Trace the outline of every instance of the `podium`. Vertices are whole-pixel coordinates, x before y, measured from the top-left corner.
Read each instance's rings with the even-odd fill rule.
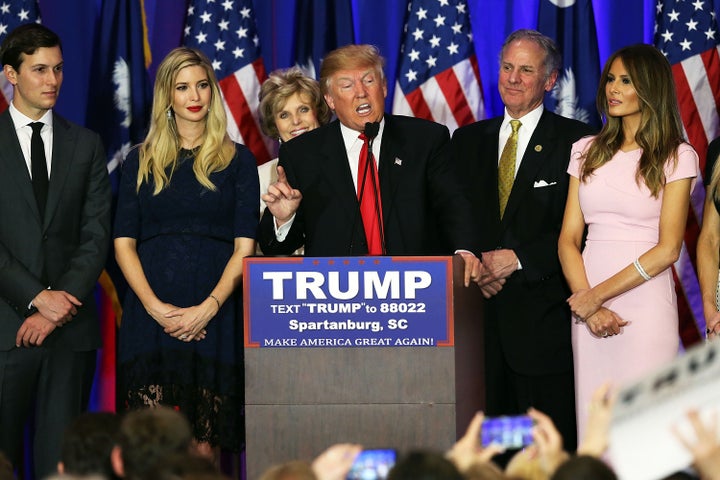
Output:
[[[397,327],[396,317],[405,316],[409,323],[440,322],[447,327],[448,338],[433,346],[411,345],[418,342],[395,339],[388,343],[406,343],[410,346],[355,346],[375,340],[352,340],[353,346],[342,346],[303,348],[295,340],[285,341],[286,349],[281,339],[263,340],[270,348],[253,343],[253,327],[269,322],[287,325],[299,310],[312,308],[319,328],[329,325],[320,323],[326,315],[309,306],[309,300],[265,300],[253,289],[253,282],[263,282],[262,275],[274,278],[272,296],[279,285],[285,294],[294,293],[291,273],[300,262],[352,264],[358,257],[349,259],[247,258],[244,269],[245,315],[245,405],[247,478],[256,479],[268,466],[296,459],[310,460],[334,443],[360,443],[366,448],[395,448],[402,452],[416,448],[446,450],[463,434],[474,413],[484,407],[483,298],[477,285],[463,287],[463,260],[456,257],[414,257],[422,265],[427,261],[447,271],[447,313],[451,318],[425,318],[433,315],[401,313],[392,304],[420,305],[415,302],[381,302],[380,310],[396,310],[380,316],[388,328]],[[253,318],[253,305],[259,302],[276,304],[267,318]],[[413,274],[423,270],[403,256],[390,267],[400,272],[396,278],[402,279],[406,265],[412,264]],[[374,258],[389,261],[389,257],[364,257],[360,262],[372,264]],[[345,293],[352,288],[347,282],[334,289]],[[427,284],[427,276],[407,277],[418,278],[417,287]],[[280,264],[283,273],[263,273],[271,267],[277,272]],[[349,304],[345,301],[329,303],[325,311],[337,304]],[[323,280],[312,277],[315,287]],[[432,273],[432,282],[443,276]],[[432,300],[427,306],[429,312],[436,302]],[[384,286],[393,289],[389,279]],[[261,309],[268,309],[268,305],[257,305]]]

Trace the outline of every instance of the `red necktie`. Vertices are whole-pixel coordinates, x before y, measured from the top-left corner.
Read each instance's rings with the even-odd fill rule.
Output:
[[[360,210],[367,241],[369,255],[383,255],[380,228],[382,221],[382,206],[379,189],[377,168],[374,157],[371,153],[368,157],[368,139],[363,132],[359,137],[364,142],[360,154],[358,168],[357,186],[358,192],[358,198],[360,201]],[[368,175],[368,179],[364,179],[366,171]],[[370,165],[366,166],[369,157]]]

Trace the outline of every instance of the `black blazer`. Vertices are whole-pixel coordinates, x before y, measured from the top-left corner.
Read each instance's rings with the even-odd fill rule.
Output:
[[[49,335],[43,345],[61,345],[76,351],[91,350],[101,345],[93,289],[106,261],[110,237],[111,192],[103,146],[97,134],[71,123],[54,113],[53,128],[52,164],[45,218],[41,220],[34,195],[31,180],[9,111],[5,110],[0,117],[0,233],[0,351],[14,347],[16,334],[27,312],[27,306],[37,293],[47,286],[39,278],[45,269],[51,288],[71,293],[83,302],[74,319]]]
[[[565,301],[570,294],[563,277],[557,253],[557,244],[563,216],[569,181],[567,170],[572,142],[592,133],[592,128],[581,122],[565,118],[545,110],[528,144],[509,197],[504,217],[500,221],[497,178],[499,131],[504,118],[498,117],[457,129],[452,140],[453,156],[464,173],[462,177],[464,188],[472,202],[475,221],[480,225],[482,251],[505,248],[515,250],[523,268],[511,274],[501,292],[487,302],[485,322],[495,322],[507,362],[516,372],[528,375],[558,373],[573,367],[570,337],[570,313]]]
[[[450,166],[448,153],[449,135],[447,128],[436,123],[414,118],[386,114],[379,163],[379,172],[387,253],[393,255],[451,254],[457,249],[476,251],[479,244],[468,201],[457,187],[457,178]],[[266,209],[260,225],[259,244],[265,254],[290,254],[303,244],[307,256],[338,256],[367,254],[367,248],[356,193],[338,120],[282,144],[279,165],[284,167],[290,185],[302,192],[303,198],[287,238],[282,243],[275,239],[272,214]]]

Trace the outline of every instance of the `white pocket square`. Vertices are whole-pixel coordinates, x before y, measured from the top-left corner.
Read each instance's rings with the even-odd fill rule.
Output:
[[[548,183],[548,182],[544,180],[539,180],[541,181],[535,181],[533,187],[536,188],[541,188],[550,186],[558,184],[556,183],[558,182],[554,182]]]

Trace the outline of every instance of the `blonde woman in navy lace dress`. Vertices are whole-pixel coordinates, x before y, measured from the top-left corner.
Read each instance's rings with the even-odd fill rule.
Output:
[[[232,143],[226,133],[226,119],[219,90],[210,64],[201,52],[185,48],[172,50],[159,67],[155,87],[151,126],[145,141],[130,153],[124,164],[114,231],[116,257],[131,289],[125,298],[118,353],[118,398],[129,409],[145,406],[170,405],[188,416],[201,452],[216,454],[218,447],[233,450],[241,449],[243,441],[243,405],[241,297],[238,288],[242,275],[242,259],[254,252],[259,190],[255,159],[246,147]]]

